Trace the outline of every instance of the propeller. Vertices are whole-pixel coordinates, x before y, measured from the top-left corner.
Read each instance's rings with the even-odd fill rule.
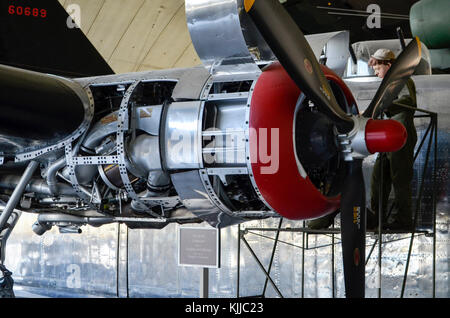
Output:
[[[319,110],[329,115],[335,122],[340,132],[344,133],[350,131],[353,127],[353,122],[350,116],[344,112],[338,103],[326,78],[322,71],[316,58],[304,35],[295,22],[284,8],[279,1],[271,0],[267,1],[245,0],[244,5],[246,10],[281,64],[300,89],[312,100]]]
[[[393,100],[397,98],[398,95],[405,85],[407,81],[413,73],[421,58],[421,46],[419,38],[415,37],[402,52],[392,65],[383,79],[373,99],[370,104],[364,112],[362,116],[366,117],[377,118],[382,111],[391,104]]]
[[[355,160],[346,162],[346,172],[347,178],[341,193],[341,211],[340,215],[341,221],[341,235],[343,259],[344,276],[346,295],[347,298],[364,298],[365,294],[365,248],[366,226],[365,190],[362,167],[363,159],[353,159]]]
[[[340,134],[350,134],[362,130],[363,134],[366,126],[360,127],[364,120],[353,117],[345,113],[339,105],[315,56],[304,35],[297,25],[278,0],[244,0],[244,6],[246,11],[252,19],[271,49],[297,86],[311,99],[320,111],[326,114],[332,119]],[[352,161],[346,161],[346,181],[341,193],[341,221],[342,243],[346,297],[353,298],[363,298],[365,294],[365,245],[366,223],[365,193],[362,166],[364,156],[356,156]],[[420,55],[420,43],[416,40],[408,46],[387,74],[369,108],[364,114],[374,114],[381,110],[395,98],[418,63],[416,54]],[[366,120],[363,124],[369,126]]]

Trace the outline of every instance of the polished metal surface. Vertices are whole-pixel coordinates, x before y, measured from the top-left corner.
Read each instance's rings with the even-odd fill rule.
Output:
[[[153,136],[144,134],[139,136],[132,140],[128,146],[128,157],[131,162],[135,168],[139,169],[141,176],[146,177],[150,171],[158,170],[162,170],[161,161],[159,148],[159,140],[158,136]]]
[[[342,135],[338,135],[338,138],[343,156],[345,161],[351,161],[354,159],[363,159],[371,154],[368,150],[366,145],[365,136],[366,125],[370,118],[359,117],[353,116],[352,119],[354,122],[354,128],[347,134]]]
[[[245,131],[245,118],[247,98],[240,99],[236,99],[231,96],[226,99],[227,95],[233,94],[220,94],[224,99],[220,101],[214,98],[212,103],[217,113],[215,122],[215,126],[203,132],[203,141],[207,143],[203,150],[203,160],[217,166],[246,166]],[[207,108],[211,101],[209,98],[206,106]]]
[[[134,118],[136,118],[136,128],[144,131],[149,134],[157,136],[159,133],[160,121],[162,109],[162,105],[154,105],[150,106],[146,106],[136,107],[135,112]]]
[[[348,56],[348,45],[344,51],[344,46],[349,44],[349,31],[337,31],[333,32],[305,35],[306,39],[312,50],[317,60],[319,60],[321,56],[326,56],[329,58],[333,59],[331,54],[335,54],[335,58],[339,57],[339,55],[343,55],[340,57]],[[332,47],[329,51],[327,47],[329,43]]]
[[[186,0],[186,13],[188,26],[194,46],[205,67],[215,76],[223,74],[233,74],[259,72],[257,64],[269,62],[277,59],[244,9],[243,0]],[[349,42],[349,31],[339,31],[326,33],[305,36],[311,46],[317,59],[321,57],[323,49],[328,61],[327,65],[342,77],[349,54],[348,48]]]
[[[346,68],[347,61],[350,54],[348,49],[350,42],[350,33],[347,31],[340,31],[338,32],[334,32],[315,35],[310,35],[306,36],[306,38],[313,49],[318,60],[320,59],[322,48],[326,59],[326,66],[336,72],[336,74],[342,77]],[[316,41],[318,42],[316,45]]]
[[[293,140],[295,140],[297,125],[296,126],[297,115],[300,110],[301,110],[302,104],[304,101],[306,97],[304,93],[301,93],[297,101],[294,116],[295,119],[293,123],[293,127],[292,132]],[[294,150],[295,158],[298,169],[299,172],[302,177],[305,178],[307,177],[307,173],[302,165],[298,156],[297,147],[297,143],[294,143]]]
[[[184,206],[212,226],[217,228],[221,228],[242,222],[242,220],[238,218],[233,218],[231,217],[220,209],[220,204],[215,203],[213,199],[211,199],[208,193],[213,191],[212,187],[208,188],[204,186],[204,181],[202,181],[201,174],[206,174],[206,171],[193,170],[191,171],[183,172],[171,174],[171,178],[177,192]]]
[[[210,77],[210,73],[202,66],[186,69],[180,74],[178,78],[178,82],[174,89],[172,93],[172,98],[176,101],[200,99],[201,94],[207,82]]]
[[[242,69],[249,71],[258,69],[258,68],[248,48],[241,29],[241,25],[239,17],[239,4],[242,10],[242,1],[232,0],[187,0],[185,3],[187,22],[192,41],[197,52],[207,70],[212,74],[228,69],[227,65],[233,65],[240,64]]]
[[[241,197],[239,191],[247,192],[245,180],[240,177],[246,172],[245,119],[247,101],[251,95],[248,87],[257,77],[257,73],[222,73],[209,77],[205,85],[201,86],[201,100],[185,101],[175,101],[161,105],[148,105],[142,101],[141,89],[146,83],[167,81],[180,83],[176,77],[187,79],[185,70],[171,70],[166,72],[158,72],[160,76],[146,74],[141,81],[130,82],[127,76],[119,75],[111,82],[100,82],[98,78],[87,79],[82,82],[97,88],[103,86],[115,94],[116,104],[120,100],[120,109],[112,112],[100,119],[75,145],[67,144],[65,148],[65,155],[48,162],[48,168],[42,174],[48,178],[48,186],[38,190],[44,195],[49,192],[53,195],[75,195],[72,201],[66,197],[55,199],[54,204],[69,204],[68,211],[90,208],[94,210],[99,209],[102,200],[99,188],[103,183],[115,192],[113,201],[132,199],[131,209],[140,212],[144,212],[157,219],[168,216],[181,203],[187,202],[187,208],[214,226],[223,227],[244,221],[243,217],[250,218],[264,218],[274,214],[266,211],[254,211],[250,208],[240,208],[233,212],[222,200],[227,201],[226,195],[234,196],[234,200],[254,200],[250,191]],[[185,184],[175,183],[175,190],[181,192],[173,196],[177,200],[173,201],[167,199],[170,190],[169,173],[193,168],[208,202],[219,209],[208,214],[203,213],[205,209],[201,204],[195,205],[192,197],[184,192]],[[110,181],[104,170],[105,165],[116,166],[123,189]],[[205,108],[213,109],[213,124],[204,129]],[[74,188],[69,191],[55,180],[57,175]],[[134,177],[141,178],[151,190],[145,191],[142,183],[135,188]],[[230,186],[228,195],[218,184],[212,185],[213,181],[222,180],[224,186]],[[159,206],[164,209],[162,216],[151,209]],[[214,162],[207,162],[204,155],[212,155]],[[47,198],[41,198],[48,207],[53,206]],[[212,144],[203,143],[209,137],[215,138]],[[150,103],[158,99],[158,91],[154,97],[149,99]],[[95,90],[98,99],[102,90]],[[202,169],[206,163],[211,170]],[[162,174],[163,167],[169,171]],[[97,174],[101,177],[94,181]],[[36,231],[42,233],[44,228]]]
[[[166,169],[185,169],[202,168],[201,149],[201,132],[203,103],[200,101],[190,101],[188,102],[175,102],[169,105],[165,119],[164,126],[164,154]]]

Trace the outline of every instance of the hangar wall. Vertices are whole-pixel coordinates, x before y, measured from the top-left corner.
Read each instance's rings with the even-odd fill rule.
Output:
[[[83,234],[60,234],[54,229],[39,237],[30,230],[36,216],[26,214],[22,216],[8,243],[6,265],[14,273],[16,297],[199,297],[200,268],[177,266],[177,225],[172,224],[161,230],[131,230],[122,225],[109,225],[101,228],[83,227]],[[332,288],[331,237],[326,235],[310,235],[304,257],[304,288],[302,292],[302,233],[281,232],[271,275],[284,297],[332,298]],[[222,254],[221,269],[210,269],[210,297],[235,298],[237,290],[237,259],[238,227],[234,226],[221,230]],[[432,238],[420,236],[415,239],[404,297],[429,298],[432,294]],[[384,239],[392,242],[384,245],[382,263],[382,298],[399,298],[407,255],[409,241],[405,235],[390,235]],[[436,277],[436,297],[450,298],[450,292],[448,284],[450,244],[448,240],[449,220],[443,213],[450,207],[446,204],[440,206],[438,223]],[[265,278],[247,249],[241,242],[240,287],[240,296],[261,295]],[[265,267],[269,262],[274,234],[253,231],[245,236]],[[369,261],[366,270],[366,297],[377,298],[378,275],[377,254],[375,250]],[[344,298],[342,261],[338,235],[336,236],[335,265],[335,297]],[[254,221],[245,224],[246,227],[277,227],[278,220]],[[269,283],[265,297],[279,297]],[[300,222],[285,221],[283,226],[300,227]],[[375,239],[368,237],[367,245],[371,246]]]

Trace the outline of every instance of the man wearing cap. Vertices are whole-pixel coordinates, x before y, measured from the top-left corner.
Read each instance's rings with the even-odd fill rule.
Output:
[[[417,133],[414,124],[414,114],[415,110],[403,106],[408,106],[417,109],[416,92],[414,83],[410,77],[406,84],[407,92],[404,88],[400,94],[405,93],[395,100],[391,105],[386,108],[384,112],[387,117],[398,121],[405,126],[408,135],[406,143],[403,148],[396,152],[380,154],[375,163],[372,175],[371,184],[371,204],[370,209],[367,209],[367,225],[368,229],[375,228],[378,224],[378,213],[380,182],[380,173],[381,165],[383,164],[382,188],[383,200],[383,223],[387,229],[396,231],[401,230],[412,230],[413,226],[412,203],[412,186],[414,155],[414,148],[417,141]],[[378,50],[370,57],[368,65],[373,68],[376,76],[383,79],[395,60],[395,55],[392,51],[383,48]],[[394,201],[393,222],[387,225],[387,206],[389,195],[391,191],[391,186],[393,186],[395,197]]]
[[[383,154],[383,161],[379,155],[375,163],[372,175],[371,184],[371,206],[367,210],[367,229],[375,229],[378,225],[378,210],[380,183],[380,173],[381,163],[383,162],[382,192],[383,194],[383,223],[385,229],[397,231],[404,230],[411,231],[413,227],[411,200],[412,192],[411,183],[413,175],[414,152],[414,148],[417,141],[417,135],[413,120],[415,110],[403,106],[416,108],[416,92],[414,83],[410,77],[406,84],[407,91],[393,102],[391,105],[384,110],[385,115],[390,118],[398,121],[404,125],[407,131],[408,137],[405,146],[400,150],[396,152]],[[395,54],[390,50],[382,48],[376,51],[369,60],[368,65],[373,68],[376,76],[384,78],[390,68],[395,60]],[[339,210],[331,214],[308,222],[309,229],[319,229],[328,228],[334,221],[335,216],[339,213]],[[387,224],[387,206],[389,195],[391,191],[391,186],[393,186],[395,195],[394,204],[395,214],[393,223]]]

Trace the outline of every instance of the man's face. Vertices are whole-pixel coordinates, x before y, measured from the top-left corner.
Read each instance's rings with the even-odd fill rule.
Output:
[[[379,77],[380,78],[384,78],[386,74],[391,66],[391,64],[383,64],[379,63],[372,66],[373,70],[374,68],[375,75]]]

